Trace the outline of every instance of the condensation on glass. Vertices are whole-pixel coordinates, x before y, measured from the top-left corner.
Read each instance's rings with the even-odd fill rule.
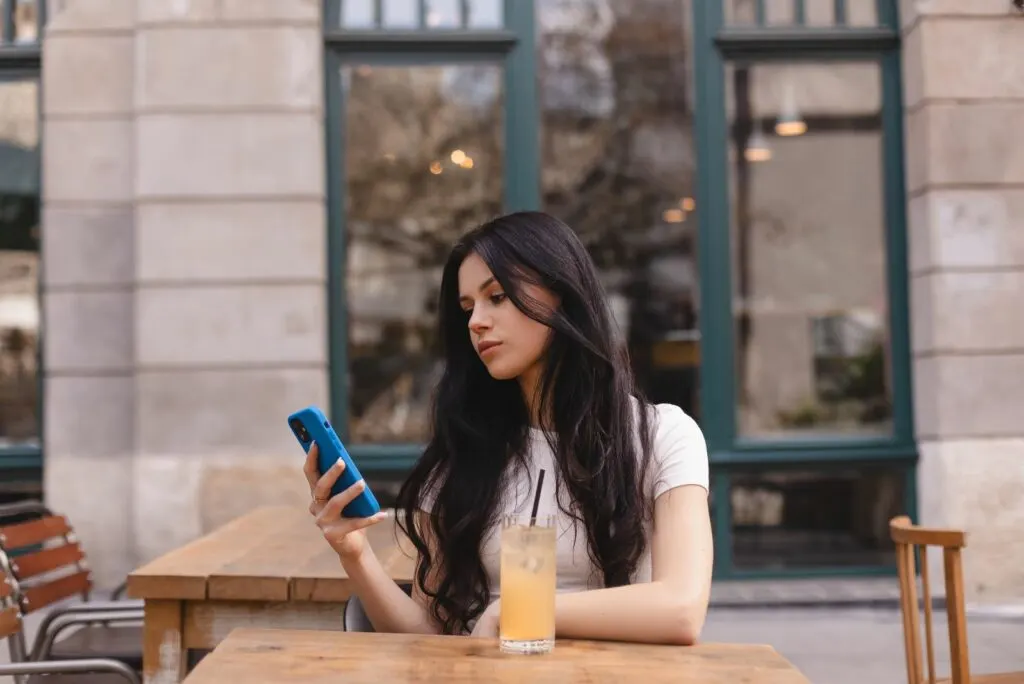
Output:
[[[0,82],[0,446],[39,445],[39,380],[37,363],[40,325],[40,313],[38,293],[39,265],[39,167],[38,86],[35,80]]]
[[[728,65],[726,86],[730,144],[729,154],[738,431],[742,439],[890,435],[892,418],[886,264],[880,74],[877,63],[826,63]]]
[[[441,371],[436,326],[436,305],[444,259],[458,235],[503,211],[503,69],[499,63],[434,66],[347,65],[341,72],[345,105],[345,176],[349,376],[350,435],[353,442],[411,443],[426,439],[431,395]]]
[[[725,0],[724,7],[726,24],[735,26],[796,27],[872,27],[878,25],[877,0]]]
[[[498,29],[503,26],[504,0],[338,0],[340,24],[342,28],[354,30],[435,30]]]
[[[894,564],[894,551],[887,524],[891,518],[906,513],[906,478],[904,470],[889,468],[847,468],[843,469],[741,472],[730,475],[729,499],[731,515],[733,565],[736,569],[770,571],[832,567],[852,567],[889,566]]]
[[[567,222],[580,235],[598,265],[622,339],[642,388],[652,401],[674,403],[698,418],[698,395],[700,295],[697,256],[697,228],[701,210],[695,200],[694,97],[690,2],[657,0],[554,0],[537,3],[539,89],[542,111],[542,188],[544,209]]]

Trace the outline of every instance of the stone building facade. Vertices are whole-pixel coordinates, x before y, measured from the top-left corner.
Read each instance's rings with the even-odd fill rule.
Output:
[[[330,188],[324,30],[321,0],[73,0],[53,3],[41,47],[41,249],[43,493],[50,506],[70,515],[93,561],[97,582],[111,586],[132,568],[261,504],[307,501],[296,445],[283,420],[296,407],[331,402],[330,301],[328,290]],[[908,362],[912,376],[917,480],[915,513],[928,525],[965,527],[970,535],[965,571],[972,600],[1024,601],[1024,420],[1024,393],[1016,379],[1024,370],[1024,308],[1016,303],[1024,284],[1024,144],[1012,132],[1024,115],[1024,17],[1006,0],[902,0],[900,15],[910,352]],[[755,386],[770,387],[775,381],[763,367]]]

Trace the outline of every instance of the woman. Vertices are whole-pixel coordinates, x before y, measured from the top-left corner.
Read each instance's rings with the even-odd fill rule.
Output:
[[[442,275],[439,319],[446,366],[435,395],[430,442],[398,494],[399,523],[418,551],[417,571],[411,598],[389,578],[365,541],[363,529],[384,518],[342,519],[338,513],[363,488],[363,482],[326,501],[341,465],[317,479],[315,451],[311,451],[305,470],[314,499],[311,509],[328,542],[337,553],[377,631],[497,636],[499,612],[499,522],[502,515],[524,510],[540,468],[547,471],[540,509],[558,515],[556,637],[682,644],[694,644],[700,633],[708,605],[713,555],[708,505],[708,463],[705,442],[697,424],[674,405],[649,405],[641,397],[620,347],[606,298],[587,250],[566,224],[540,212],[521,212],[497,218],[464,236],[454,247]]]

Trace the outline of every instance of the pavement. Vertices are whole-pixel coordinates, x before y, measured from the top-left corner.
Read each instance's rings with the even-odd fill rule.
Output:
[[[770,644],[814,684],[901,684],[907,681],[901,616],[898,609],[878,608],[748,608],[712,607],[702,635],[702,641]],[[1024,671],[1024,619],[975,615],[967,617],[970,665],[973,674]],[[949,676],[949,648],[944,613],[933,614],[936,671],[939,678]]]

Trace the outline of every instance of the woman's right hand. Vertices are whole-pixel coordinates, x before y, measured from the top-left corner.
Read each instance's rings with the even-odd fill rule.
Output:
[[[368,518],[346,518],[341,516],[341,511],[365,489],[365,481],[360,480],[330,499],[331,489],[346,467],[340,458],[321,478],[318,468],[318,449],[315,443],[310,448],[303,469],[311,491],[312,500],[309,509],[327,542],[343,561],[357,560],[366,549],[366,539],[364,529],[386,518],[387,514],[383,511]]]

